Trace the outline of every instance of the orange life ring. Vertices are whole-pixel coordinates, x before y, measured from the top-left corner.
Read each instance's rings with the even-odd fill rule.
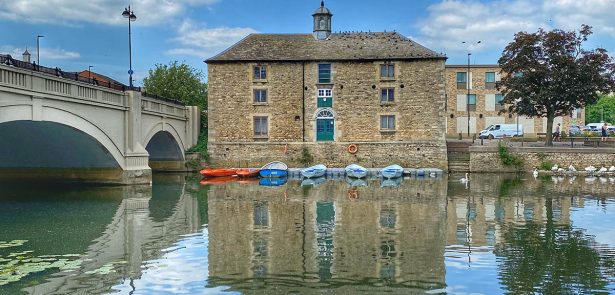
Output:
[[[350,189],[352,190],[348,190],[348,199],[352,201],[353,200],[354,200],[358,199],[358,191],[355,189]]]
[[[347,149],[350,154],[353,154],[357,153],[358,149],[357,145],[355,144],[350,144]]]

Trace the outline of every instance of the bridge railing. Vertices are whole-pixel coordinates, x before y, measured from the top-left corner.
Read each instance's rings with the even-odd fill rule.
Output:
[[[45,79],[44,88],[53,92],[59,92],[66,95],[72,95],[76,94],[77,98],[95,99],[114,104],[125,105],[125,101],[124,94],[118,92],[133,91],[141,92],[141,96],[158,100],[160,104],[169,105],[173,105],[176,107],[181,107],[186,106],[181,102],[176,100],[147,93],[140,87],[134,87],[128,86],[112,81],[100,81],[94,78],[80,76],[78,72],[67,72],[63,71],[59,68],[51,68],[18,60],[13,58],[9,55],[0,55],[0,65],[16,70],[20,69],[25,71],[14,71],[18,73],[0,72],[0,83],[3,83],[31,90],[39,90],[33,85],[28,85],[28,80],[25,75],[39,73]],[[82,82],[88,85],[79,85],[77,90],[73,91],[71,81]],[[112,91],[102,90],[99,88],[107,88]]]
[[[175,103],[175,101],[166,101],[153,98],[142,95],[141,102],[141,107],[143,111],[150,112],[172,116],[184,119],[186,116],[186,107],[182,104]]]

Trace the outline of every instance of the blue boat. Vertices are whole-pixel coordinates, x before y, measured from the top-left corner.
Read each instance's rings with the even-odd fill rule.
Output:
[[[284,163],[276,161],[267,164],[263,166],[259,172],[259,173],[261,177],[270,178],[275,178],[284,177],[288,175],[288,166]]]
[[[259,185],[264,186],[280,186],[286,184],[287,180],[287,178],[285,177],[280,177],[276,178],[261,178],[259,181]]]
[[[367,169],[359,165],[355,164],[351,164],[346,167],[345,170],[347,176],[357,178],[362,178],[366,176],[368,171],[367,170]]]
[[[380,175],[383,177],[388,179],[400,177],[403,175],[403,169],[401,166],[397,165],[390,165],[380,170]]]
[[[324,175],[327,169],[326,165],[319,164],[303,169],[300,171],[303,177],[308,178],[313,178],[320,177]]]

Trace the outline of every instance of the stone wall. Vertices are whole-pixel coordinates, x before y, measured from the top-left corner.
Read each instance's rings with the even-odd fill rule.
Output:
[[[571,163],[578,171],[590,165],[599,168],[603,166],[608,167],[615,164],[615,150],[611,148],[575,148],[531,147],[532,148],[510,147],[509,152],[520,157],[524,160],[522,171],[532,171],[535,167],[539,168],[544,161],[548,161],[566,169]],[[470,171],[474,173],[487,172],[514,172],[517,170],[513,167],[504,166],[501,161],[499,156],[497,147],[473,147],[470,147]]]
[[[332,83],[318,84],[318,62],[273,62],[257,64],[267,66],[267,80],[253,80],[253,67],[258,63],[209,63],[209,89],[208,114],[209,140],[208,147],[212,164],[218,166],[237,166],[241,160],[251,166],[257,166],[273,160],[282,160],[296,167],[303,146],[307,146],[315,162],[333,165],[356,162],[368,165],[387,165],[391,163],[401,163],[408,167],[428,167],[447,168],[445,132],[444,60],[391,61],[395,66],[395,77],[391,79],[380,79],[380,65],[385,61],[373,61],[332,62]],[[333,93],[334,141],[328,142],[316,141],[316,115],[322,108],[317,108],[317,93],[319,88],[331,88]],[[253,122],[254,116],[268,116],[268,136],[255,137]],[[393,131],[380,129],[380,115],[395,115],[395,127]],[[382,104],[380,98],[381,88],[395,88],[395,102]],[[268,94],[267,103],[253,103],[253,89],[267,89]],[[347,153],[347,146],[352,143],[359,144],[359,152],[353,156]]]
[[[398,164],[406,168],[439,168],[446,171],[448,167],[446,152],[446,145],[438,142],[422,141],[405,141],[403,142],[355,142],[358,148],[357,154],[350,154],[347,150],[349,143],[340,142],[282,143],[225,143],[210,145],[210,155],[217,155],[212,162],[212,166],[229,167],[259,167],[271,161],[283,161],[291,167],[304,167],[300,160],[305,147],[314,160],[311,164],[322,163],[329,167],[338,167],[342,168],[351,163],[357,163],[366,167],[382,167],[393,164]]]

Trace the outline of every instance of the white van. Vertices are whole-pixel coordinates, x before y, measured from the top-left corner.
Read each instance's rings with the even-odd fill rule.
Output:
[[[489,126],[483,130],[479,134],[479,138],[489,139],[506,137],[519,136],[523,136],[523,128],[522,124],[495,124]]]

